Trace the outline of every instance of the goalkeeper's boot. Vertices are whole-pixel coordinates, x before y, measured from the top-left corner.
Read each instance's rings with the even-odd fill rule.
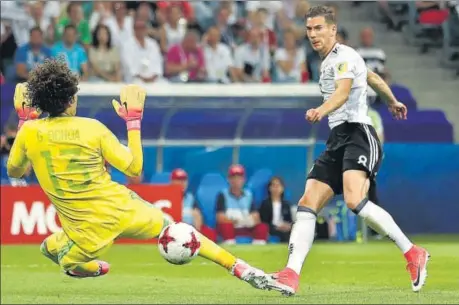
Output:
[[[248,264],[242,260],[238,259],[231,269],[231,274],[244,281],[248,283],[254,287],[258,289],[266,289],[267,281],[268,276],[261,270],[253,267]]]
[[[66,271],[65,274],[71,277],[79,278],[96,277],[102,276],[108,273],[109,271],[110,266],[107,262],[101,261],[95,261],[98,263],[99,267],[98,271],[94,273],[83,272],[74,270]]]
[[[299,275],[293,270],[289,268],[286,268],[281,271],[277,273],[272,274],[268,276],[268,280],[267,289],[270,290],[275,290],[280,292],[286,296],[291,296],[295,294],[298,289],[299,283]]]
[[[430,257],[430,254],[424,249],[415,245],[405,254],[406,261],[407,259],[407,264],[406,268],[409,273],[411,278],[412,288],[414,292],[419,292],[422,288],[426,281],[427,275],[427,264]]]

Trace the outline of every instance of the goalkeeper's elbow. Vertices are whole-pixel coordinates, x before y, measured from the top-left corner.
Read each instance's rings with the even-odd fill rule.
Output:
[[[141,176],[143,171],[142,166],[130,166],[125,172],[126,175],[130,177],[137,177]]]
[[[17,179],[22,178],[25,172],[25,169],[20,168],[12,166],[9,163],[7,166],[7,171],[8,177],[12,178],[16,178]]]

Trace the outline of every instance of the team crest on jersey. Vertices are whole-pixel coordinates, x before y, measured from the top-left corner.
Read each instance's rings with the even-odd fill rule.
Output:
[[[337,65],[337,69],[339,75],[340,74],[344,73],[348,71],[348,66],[346,62],[342,63],[340,63]]]

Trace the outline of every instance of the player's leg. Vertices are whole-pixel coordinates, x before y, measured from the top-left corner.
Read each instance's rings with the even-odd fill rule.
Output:
[[[382,154],[382,150],[374,129],[370,126],[362,125],[363,131],[359,129],[354,132],[352,136],[352,145],[346,148],[345,156],[343,162],[343,184],[344,198],[348,207],[365,220],[366,223],[377,232],[383,236],[387,236],[396,243],[405,256],[408,262],[407,268],[411,275],[413,291],[419,291],[425,282],[427,273],[426,268],[429,255],[427,251],[419,247],[413,245],[412,243],[402,231],[388,212],[371,201],[368,197],[368,193],[370,185],[370,179],[374,179],[380,164]]]
[[[46,238],[41,244],[40,247],[40,252],[45,256],[55,263],[59,265],[58,257],[59,251],[63,248],[67,241],[67,237],[63,231],[59,231],[59,232],[54,233]]]
[[[109,269],[109,265],[105,262],[93,260],[93,258],[87,255],[73,243],[63,231],[61,231],[53,234],[46,238],[42,243],[40,247],[40,252],[55,263],[61,266],[64,271],[67,275],[79,277],[91,277],[103,275],[107,273]]]
[[[236,277],[249,283],[253,286],[259,288],[264,288],[266,283],[265,274],[260,270],[254,268],[243,261],[237,258],[229,252],[221,247],[199,232],[197,231],[201,244],[199,255],[214,262],[223,267]],[[124,237],[138,239],[152,239],[158,237],[163,229],[172,222],[161,210],[154,207],[139,197],[131,203],[136,211],[130,225],[119,237]]]
[[[113,242],[110,243],[94,253],[89,254],[78,246],[73,241],[69,240],[67,244],[59,253],[59,263],[61,267],[68,276],[79,278],[96,277],[102,276],[108,273],[110,267],[108,263],[103,261],[97,260],[99,256],[109,249]]]
[[[283,270],[272,275],[272,279],[268,279],[268,289],[278,290],[285,295],[291,295],[297,292],[299,284],[299,277],[302,267],[314,241],[317,213],[333,196],[333,190],[328,184],[314,179],[308,179],[306,183],[305,191],[298,203],[298,207],[296,216],[296,220],[290,235],[289,246],[289,253],[287,265]]]

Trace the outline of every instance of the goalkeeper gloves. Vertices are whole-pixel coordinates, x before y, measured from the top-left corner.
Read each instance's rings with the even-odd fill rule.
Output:
[[[41,112],[30,106],[30,102],[27,97],[27,83],[20,83],[16,85],[14,97],[14,106],[19,118],[19,123],[18,128],[19,130],[26,120],[33,120],[38,118]]]
[[[121,103],[115,100],[112,101],[112,104],[116,112],[120,117],[126,121],[128,130],[140,130],[140,123],[143,115],[144,105],[146,94],[145,89],[140,86],[131,84],[122,87],[121,91],[120,96]]]

